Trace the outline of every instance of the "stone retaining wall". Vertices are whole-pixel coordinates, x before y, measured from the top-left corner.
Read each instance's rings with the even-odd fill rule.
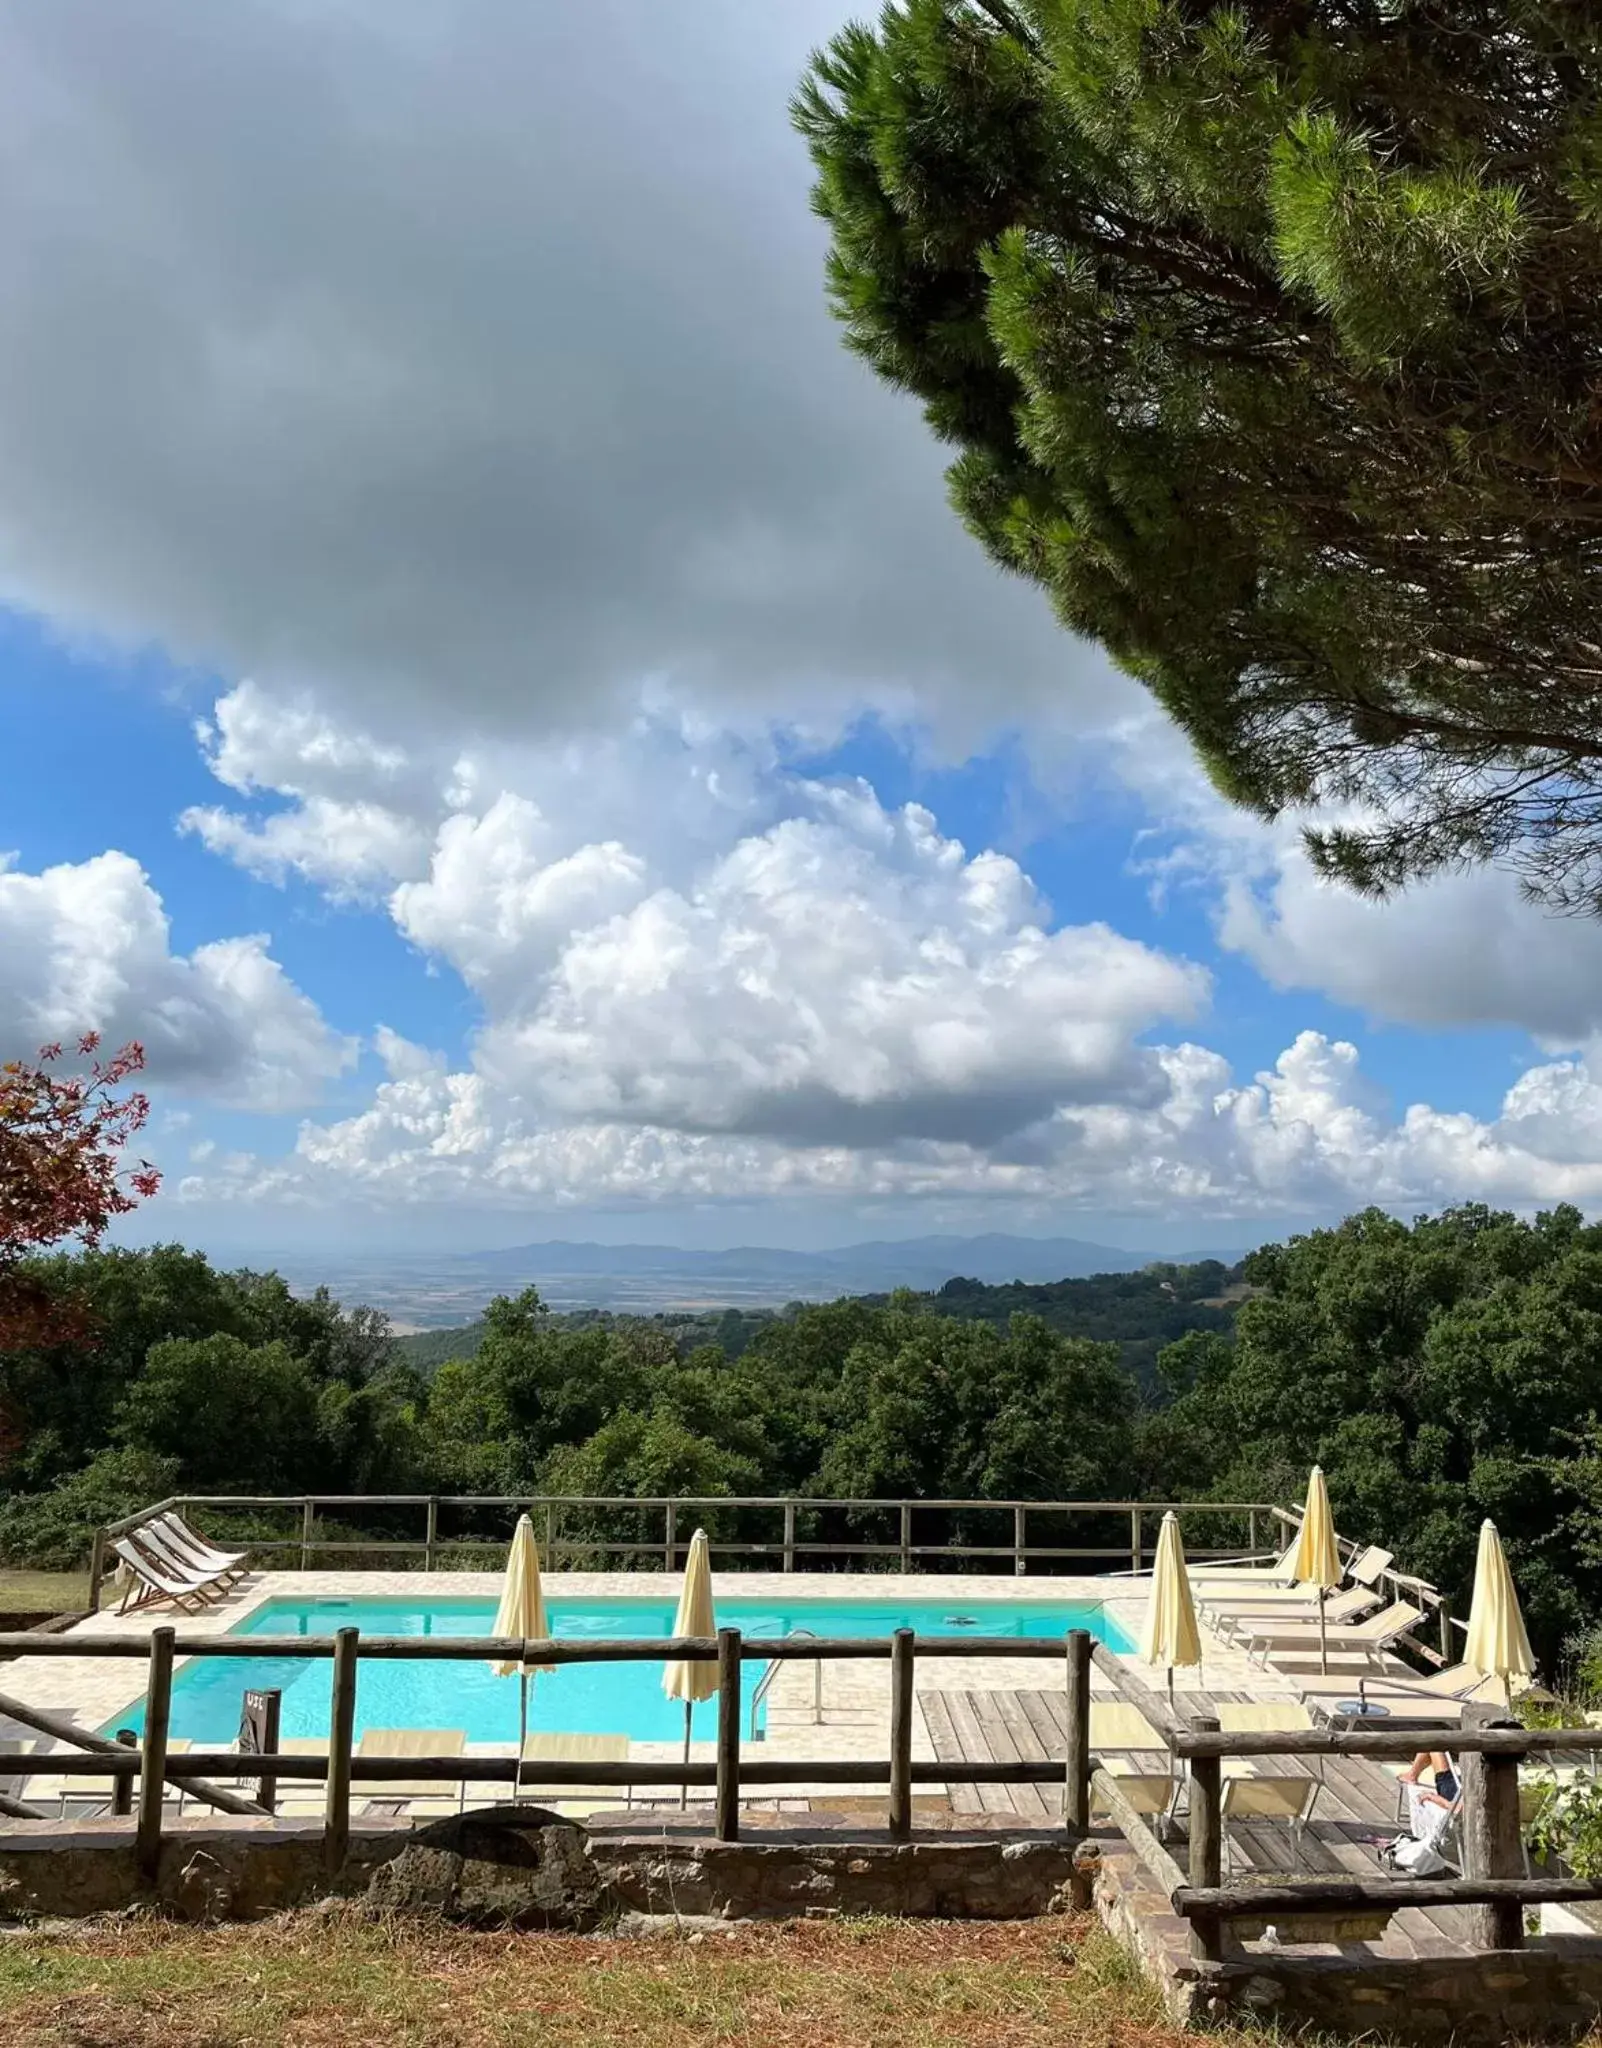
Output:
[[[16,1823],[0,1831],[0,1920],[76,1917],[153,1903],[189,1918],[246,1919],[335,1896],[364,1897],[378,1910],[443,1913],[469,1924],[593,1928],[631,1914],[723,1919],[876,1913],[914,1917],[1024,1919],[1066,1907],[1073,1873],[1071,1851],[1061,1836],[1012,1837],[1003,1832],[935,1833],[898,1845],[845,1826],[753,1830],[746,1840],[725,1845],[670,1824],[643,1833],[637,1821],[591,1831],[527,1805],[491,1809],[411,1828],[402,1824],[354,1825],[348,1864],[333,1882],[324,1871],[321,1824],[209,1815],[181,1818],[164,1837],[158,1883],[148,1891],[137,1880],[131,1822],[109,1819],[70,1824]]]
[[[1363,1948],[1337,1955],[1259,1950],[1215,1964],[1199,1960],[1189,1950],[1189,1931],[1122,1841],[1104,1842],[1093,1870],[1093,1897],[1103,1923],[1138,1956],[1177,2021],[1192,2028],[1265,2021],[1326,2036],[1471,2048],[1503,2048],[1506,2042],[1573,2040],[1592,2032],[1602,2015],[1602,1937],[1536,1936],[1523,1949],[1490,1953],[1390,1958]]]

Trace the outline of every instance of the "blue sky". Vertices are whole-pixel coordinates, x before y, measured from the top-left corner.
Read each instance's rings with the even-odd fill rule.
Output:
[[[461,1248],[555,1236],[815,1245],[933,1230],[1013,1229],[1164,1249],[1246,1243],[1356,1208],[1602,1201],[1602,1086],[1588,1063],[1602,1007],[1602,936],[1534,911],[1500,873],[1449,876],[1390,904],[1359,903],[1316,880],[1296,832],[1228,812],[1145,696],[989,566],[946,508],[939,452],[916,413],[844,352],[822,302],[822,239],[784,102],[808,53],[850,10],[824,0],[768,11],[708,0],[690,28],[632,0],[575,12],[486,0],[467,23],[412,0],[355,0],[314,35],[287,0],[210,11],[154,0],[137,27],[78,8],[0,14],[0,131],[20,153],[49,146],[59,179],[0,178],[0,232],[30,257],[0,332],[0,1051],[90,1027],[147,1042],[162,1193],[133,1227],[222,1249]]]

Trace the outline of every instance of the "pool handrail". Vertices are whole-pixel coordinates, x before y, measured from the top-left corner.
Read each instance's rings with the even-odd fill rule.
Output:
[[[759,1739],[758,1712],[774,1682],[784,1660],[776,1655],[771,1658],[753,1693],[750,1708],[750,1738],[754,1741]],[[813,1661],[814,1673],[813,1704],[813,1725],[822,1725],[822,1658],[816,1656]],[[803,1637],[816,1643],[817,1634],[815,1630],[798,1626],[787,1631],[784,1641]]]

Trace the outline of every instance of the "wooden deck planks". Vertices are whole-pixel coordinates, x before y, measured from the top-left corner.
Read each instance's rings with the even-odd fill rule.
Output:
[[[1271,1760],[1275,1774],[1318,1776],[1322,1781],[1312,1820],[1296,1846],[1287,1827],[1268,1820],[1232,1824],[1230,1842],[1234,1869],[1273,1877],[1296,1873],[1373,1878],[1378,1870],[1375,1845],[1395,1832],[1395,1779],[1369,1759],[1329,1757],[1314,1761],[1285,1757]],[[971,1761],[1037,1758],[1063,1760],[1066,1715],[1060,1688],[921,1691],[918,1696],[938,1759]],[[1394,1916],[1384,1947],[1394,1953],[1445,1956],[1467,1947],[1467,1911],[1460,1908],[1407,1909]],[[1021,1820],[1057,1819],[1061,1796],[1053,1786],[952,1788],[956,1810],[1014,1814]],[[1175,1708],[1182,1717],[1211,1710],[1221,1700],[1249,1698],[1243,1693],[1176,1693]],[[1153,1757],[1107,1753],[1102,1761],[1136,1770],[1151,1769]]]
[[[967,1761],[953,1723],[945,1694],[936,1690],[916,1694],[938,1761]],[[949,1788],[953,1812],[970,1813],[988,1811],[980,1787],[958,1784]]]

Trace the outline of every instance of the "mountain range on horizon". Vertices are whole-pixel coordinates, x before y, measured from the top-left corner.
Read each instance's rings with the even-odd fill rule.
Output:
[[[399,1327],[421,1329],[456,1325],[477,1316],[493,1297],[534,1285],[552,1308],[610,1308],[633,1313],[715,1306],[754,1308],[908,1288],[932,1293],[957,1276],[990,1284],[1037,1284],[1138,1270],[1154,1263],[1191,1264],[1211,1258],[1233,1265],[1248,1246],[1155,1255],[1068,1237],[1039,1238],[992,1233],[868,1241],[816,1252],[755,1245],[707,1251],[659,1244],[615,1244],[554,1240],[478,1252],[350,1254],[322,1259],[299,1253],[276,1262],[294,1287],[325,1285],[344,1302],[365,1302],[389,1312]]]
[[[868,1274],[877,1288],[938,1285],[959,1276],[994,1284],[1017,1280],[1033,1283],[1139,1269],[1155,1263],[1190,1264],[1213,1258],[1232,1264],[1245,1254],[1246,1247],[1163,1254],[1134,1251],[1070,1237],[1037,1238],[1001,1233],[973,1235],[940,1234],[908,1239],[865,1241],[821,1251],[802,1251],[754,1244],[710,1251],[655,1244],[605,1244],[588,1241],[550,1240],[486,1252],[456,1254],[447,1262],[499,1270],[529,1270],[534,1279],[542,1267],[558,1273],[680,1274],[785,1277],[848,1276],[854,1286]]]

